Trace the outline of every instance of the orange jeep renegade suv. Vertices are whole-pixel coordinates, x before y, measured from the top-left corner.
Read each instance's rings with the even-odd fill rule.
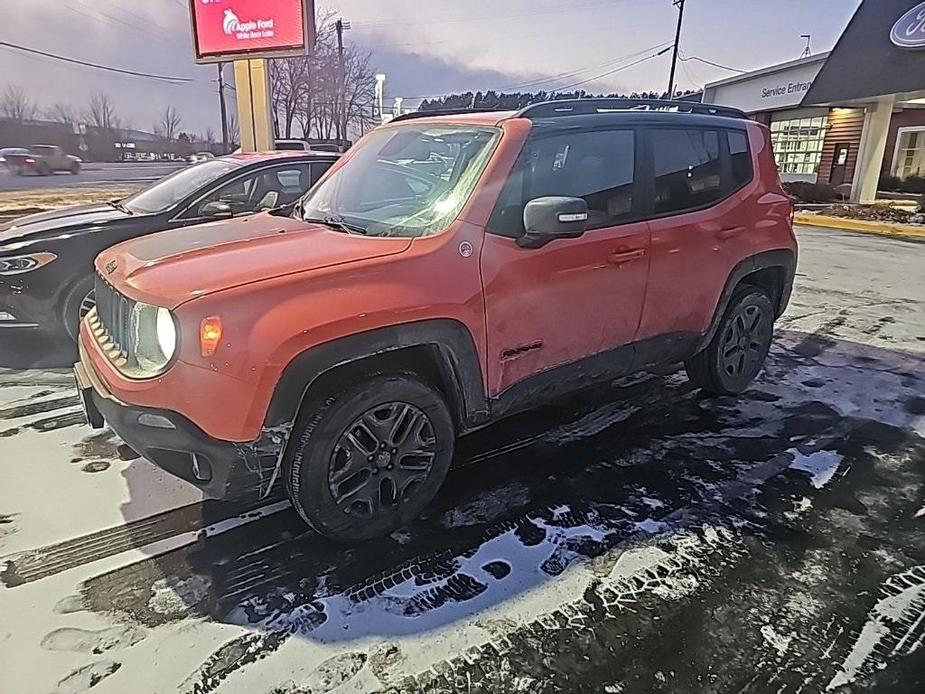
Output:
[[[790,201],[781,189],[767,129],[731,109],[689,103],[591,99],[537,104],[516,113],[419,113],[401,117],[363,138],[289,213],[268,213],[149,236],[124,243],[101,254],[96,261],[96,309],[83,321],[76,375],[91,425],[102,428],[105,420],[137,453],[217,497],[241,489],[265,496],[281,481],[299,514],[321,534],[355,541],[389,532],[418,515],[444,482],[459,434],[599,380],[684,360],[690,379],[713,394],[743,392],[762,367],[772,339],[773,324],[788,304],[796,260]]]

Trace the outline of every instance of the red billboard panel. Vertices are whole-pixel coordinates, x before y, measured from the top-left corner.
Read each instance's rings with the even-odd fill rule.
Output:
[[[191,15],[196,56],[198,62],[214,62],[252,57],[267,57],[304,54],[310,50],[313,38],[313,2],[309,0],[190,0]]]

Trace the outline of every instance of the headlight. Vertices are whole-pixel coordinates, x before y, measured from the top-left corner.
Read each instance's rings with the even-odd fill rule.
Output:
[[[43,252],[26,255],[7,257],[0,257],[0,274],[5,276],[23,274],[37,269],[46,265],[57,258],[56,254]]]
[[[133,310],[131,321],[132,331],[131,337],[132,345],[129,351],[137,366],[139,376],[146,377],[157,375],[164,371],[172,359],[176,351],[178,339],[176,327],[173,317],[168,309],[137,302]]]

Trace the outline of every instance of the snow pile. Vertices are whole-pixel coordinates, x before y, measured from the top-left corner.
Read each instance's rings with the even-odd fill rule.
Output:
[[[843,458],[842,456],[832,451],[818,451],[808,455],[804,455],[795,449],[789,451],[794,455],[794,459],[790,466],[791,469],[799,470],[809,473],[811,484],[817,489],[823,488],[834,476]]]

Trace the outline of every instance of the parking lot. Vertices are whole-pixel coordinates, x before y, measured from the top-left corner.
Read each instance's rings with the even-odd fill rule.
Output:
[[[142,184],[153,182],[186,165],[184,162],[150,162],[100,163],[86,162],[77,175],[61,172],[46,176],[30,175],[20,176],[0,167],[0,192],[15,191],[27,191],[109,185]]]
[[[145,691],[274,693],[396,691],[460,692],[921,691],[925,688],[925,278],[925,244],[804,228],[794,300],[780,325],[766,370],[740,398],[704,397],[678,371],[633,378],[500,423],[464,438],[445,489],[422,519],[383,540],[349,547],[322,540],[310,533],[281,497],[214,502],[143,460],[120,461],[112,434],[92,432],[83,422],[67,364],[74,358],[70,344],[26,340],[0,346],[0,627],[0,692],[127,692],[143,681]]]

